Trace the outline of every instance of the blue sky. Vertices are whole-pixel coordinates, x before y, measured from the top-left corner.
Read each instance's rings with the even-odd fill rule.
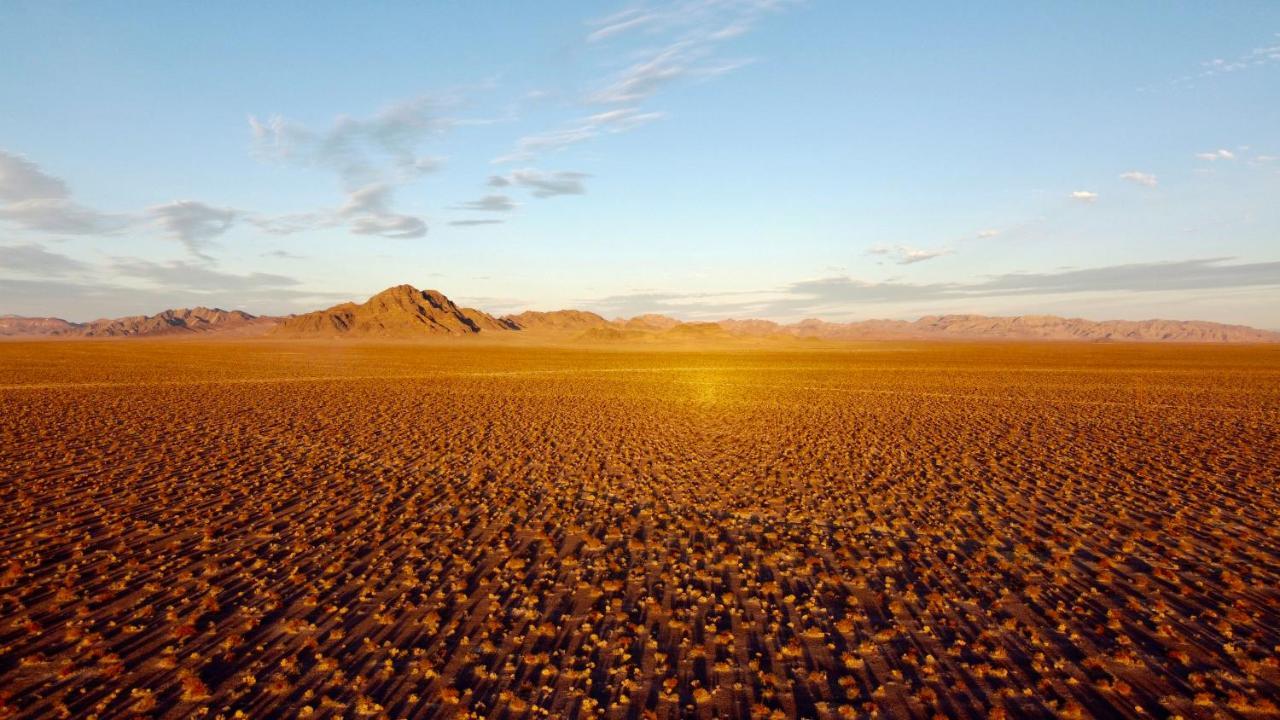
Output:
[[[310,310],[407,281],[494,312],[581,306],[611,316],[660,311],[686,318],[860,319],[958,312],[1219,320],[1280,329],[1280,6],[1273,2],[983,3],[865,4],[815,0],[693,0],[664,3],[85,3],[8,1],[0,11],[0,312],[88,319],[203,303],[269,314]]]

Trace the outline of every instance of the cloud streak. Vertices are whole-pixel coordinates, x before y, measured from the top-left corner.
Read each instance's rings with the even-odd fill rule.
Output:
[[[883,256],[891,258],[898,265],[910,265],[934,259],[952,253],[951,249],[922,249],[899,245],[894,247],[882,246],[875,246],[866,251],[868,255]]]
[[[476,200],[462,203],[456,206],[457,209],[491,212],[509,212],[515,209],[516,205],[508,196],[500,194],[491,194]]]
[[[545,173],[531,169],[515,170],[507,175],[492,175],[487,183],[492,187],[502,187],[515,186],[530,189],[534,196],[540,198],[548,198],[561,195],[585,195],[583,180],[591,176],[585,173],[569,171]]]
[[[722,317],[743,314],[744,307],[762,317],[793,317],[798,315],[848,313],[866,305],[901,303],[962,303],[1001,297],[1068,295],[1087,293],[1139,293],[1173,291],[1203,291],[1253,287],[1280,288],[1280,262],[1229,263],[1230,258],[1206,258],[1169,262],[1138,263],[1041,273],[1005,273],[967,282],[911,283],[896,281],[872,282],[841,276],[795,282],[781,288],[742,293],[743,299],[724,303],[724,294],[641,293],[600,298],[588,304],[604,312],[627,315],[648,312],[678,312],[703,316],[718,315]]]
[[[44,172],[36,164],[22,156],[0,150],[0,199],[9,202],[17,202],[38,199],[64,199],[70,197],[69,189],[63,181]]]
[[[87,264],[58,253],[49,252],[41,246],[33,243],[8,246],[0,246],[0,271],[12,272],[20,274],[41,277],[52,277],[78,273],[88,270]]]
[[[1197,153],[1195,157],[1199,159],[1212,162],[1222,160],[1230,161],[1235,159],[1235,155],[1232,151],[1225,149],[1217,149],[1219,150]]]
[[[1123,180],[1148,187],[1155,187],[1159,184],[1155,175],[1138,171],[1128,171],[1119,175],[1119,178]]]

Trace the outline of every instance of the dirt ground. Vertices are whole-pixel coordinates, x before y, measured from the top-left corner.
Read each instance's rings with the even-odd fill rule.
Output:
[[[1053,344],[874,344],[765,350],[641,351],[489,346],[257,341],[0,343],[0,717],[496,717],[716,718],[1274,717],[1280,664],[1280,347]]]

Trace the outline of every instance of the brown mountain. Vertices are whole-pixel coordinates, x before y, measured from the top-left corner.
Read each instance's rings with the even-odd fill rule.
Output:
[[[534,332],[581,332],[592,329],[606,328],[610,326],[610,322],[596,313],[577,310],[560,310],[550,312],[528,311],[513,315],[505,315],[502,319],[513,323],[517,329]]]
[[[79,329],[80,325],[58,318],[35,318],[12,315],[2,315],[0,319],[0,337],[38,337],[61,336],[75,333]]]
[[[408,284],[393,287],[378,293],[362,304],[345,303],[326,309],[288,318],[280,322],[273,334],[292,337],[368,337],[401,339],[439,335],[467,336],[487,331],[503,332],[516,329],[512,323],[472,308],[460,308],[440,292],[433,290],[419,290]]]
[[[641,315],[628,319],[620,319],[615,321],[627,330],[656,331],[668,330],[683,323],[679,320],[663,315],[650,313]]]
[[[775,332],[796,337],[829,340],[918,339],[978,339],[1173,342],[1254,343],[1280,342],[1280,334],[1243,326],[1197,321],[1146,320],[1142,321],[1098,321],[1052,316],[1029,316],[996,317],[977,315],[925,316],[913,322],[894,320],[876,320],[836,323],[813,319],[777,326]],[[767,334],[768,328],[759,321],[743,321],[731,320],[720,323],[732,334],[742,336],[759,336]]]
[[[166,310],[158,314],[149,316],[140,315],[111,319],[101,319],[86,323],[74,323],[58,318],[27,318],[8,316],[0,317],[0,336],[19,337],[89,337],[94,338],[172,336],[210,333],[245,336],[264,333],[277,323],[277,318],[255,316],[238,310],[228,311],[216,308],[195,307]]]
[[[1032,315],[1002,318],[976,315],[925,316],[912,324],[913,330],[929,335],[1018,339],[1109,341],[1243,342],[1280,342],[1280,334],[1259,330],[1245,326],[1198,321],[1147,320],[1143,321],[1091,321],[1082,319]]]
[[[264,333],[276,324],[277,318],[259,317],[237,310],[228,311],[216,308],[197,307],[167,310],[153,316],[133,316],[114,319],[102,319],[81,325],[77,334],[86,337],[170,336],[209,333],[247,335]]]

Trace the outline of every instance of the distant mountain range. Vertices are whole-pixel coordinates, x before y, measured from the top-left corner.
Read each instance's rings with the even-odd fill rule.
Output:
[[[363,303],[348,302],[323,310],[285,317],[256,316],[240,311],[202,308],[167,310],[159,314],[73,323],[58,318],[0,317],[0,338],[86,338],[215,336],[243,337],[416,339],[438,336],[528,336],[592,344],[647,343],[695,343],[722,340],[809,339],[831,341],[961,339],[1234,343],[1280,343],[1280,334],[1244,326],[1196,321],[1151,320],[1137,321],[1095,321],[1036,315],[1004,317],[973,315],[926,316],[915,321],[879,320],[840,323],[811,319],[789,324],[760,320],[724,320],[716,322],[687,322],[655,314],[609,320],[593,312],[577,310],[531,311],[496,317],[478,309],[460,307],[439,292],[401,284],[378,293]]]
[[[113,319],[101,319],[86,323],[74,323],[58,318],[30,318],[11,315],[0,316],[0,337],[81,337],[90,338],[175,336],[214,333],[225,335],[254,335],[269,332],[278,322],[277,318],[254,316],[244,312],[197,307],[167,310],[153,316],[132,316]]]

